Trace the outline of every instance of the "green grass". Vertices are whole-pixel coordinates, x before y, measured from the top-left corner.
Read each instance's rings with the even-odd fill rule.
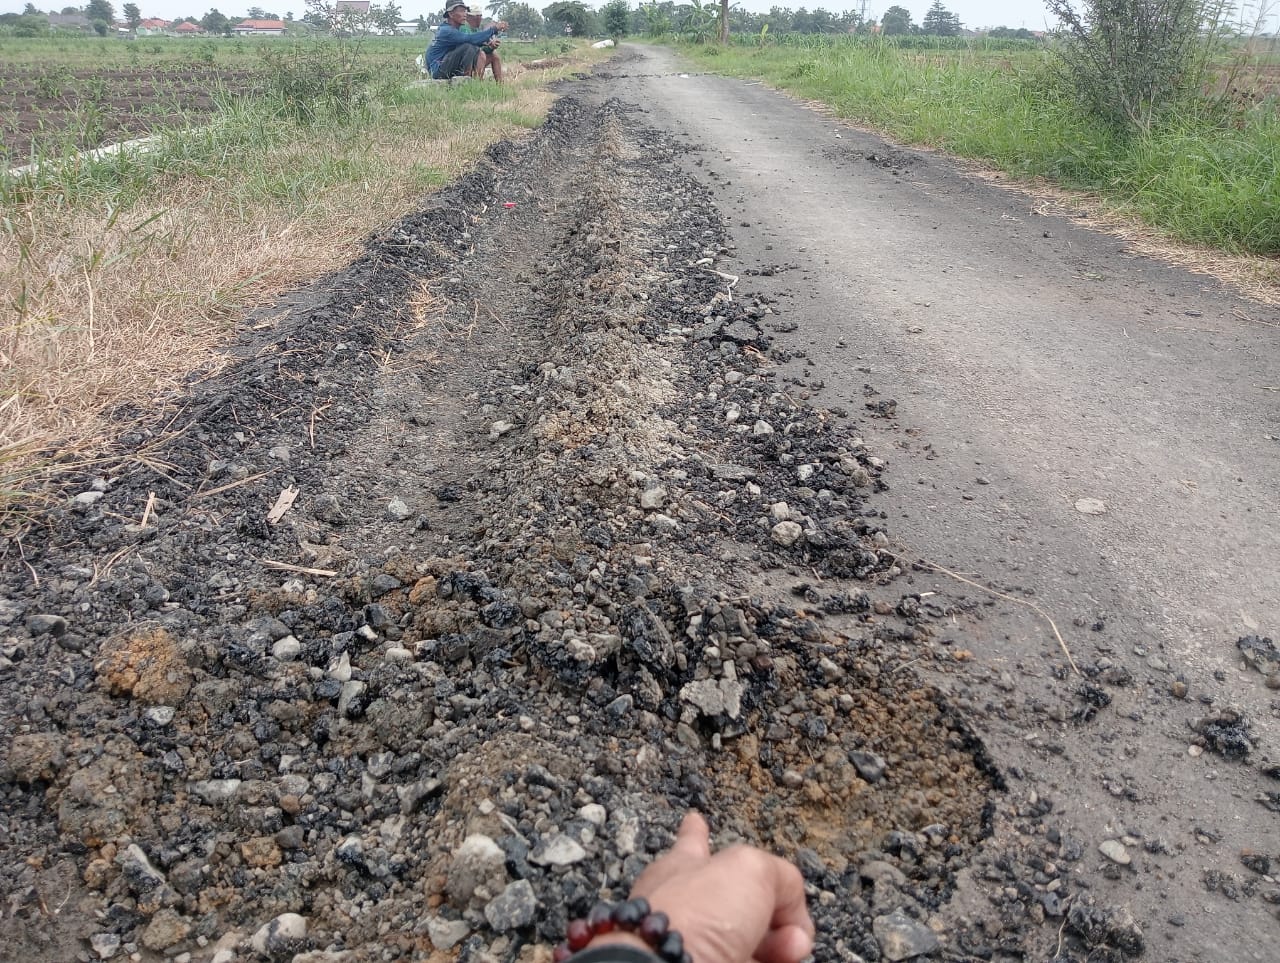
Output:
[[[370,98],[362,108],[337,119],[322,112],[310,123],[295,123],[268,94],[257,100],[227,97],[213,121],[197,128],[160,133],[147,153],[131,151],[95,159],[76,153],[70,142],[62,155],[45,156],[40,170],[13,179],[0,174],[0,208],[22,203],[35,195],[56,196],[60,203],[91,203],[98,199],[124,206],[186,178],[227,182],[246,205],[256,198],[296,198],[303,213],[307,197],[336,182],[398,176],[398,171],[380,167],[378,157],[367,150],[371,136],[394,129],[411,130],[418,139],[441,138],[481,119],[486,124],[537,128],[543,117],[521,107],[518,87],[487,82],[446,85],[407,86],[406,81],[418,76],[412,60],[422,45],[402,43],[416,38],[376,38],[390,48],[387,39],[396,39],[396,56],[361,60],[371,72]],[[510,45],[502,50],[509,64],[540,55],[540,45]]]
[[[1207,244],[1232,253],[1280,254],[1280,117],[1273,101],[1247,111],[1225,112],[1208,104],[1194,104],[1147,133],[1125,135],[1083,114],[1055,81],[1046,49],[1030,44],[997,47],[954,43],[947,49],[905,49],[891,42],[827,41],[810,44],[721,48],[686,45],[683,52],[709,70],[733,76],[763,79],[802,98],[826,103],[841,117],[881,131],[899,142],[933,147],[990,165],[1019,178],[1044,178],[1064,186],[1096,193],[1113,206],[1140,217],[1176,238]]]

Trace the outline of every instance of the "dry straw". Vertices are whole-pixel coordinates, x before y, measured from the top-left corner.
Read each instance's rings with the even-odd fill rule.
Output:
[[[172,179],[124,210],[50,194],[31,198],[0,214],[0,470],[0,512],[70,466],[80,467],[100,456],[115,436],[134,425],[119,412],[133,410],[146,422],[197,375],[207,377],[226,363],[222,351],[248,308],[267,303],[284,290],[308,283],[352,260],[369,234],[415,208],[424,193],[420,182],[399,173],[424,166],[450,178],[471,165],[490,142],[527,132],[514,118],[544,116],[554,97],[536,85],[554,80],[571,68],[560,71],[526,74],[494,113],[479,107],[467,122],[430,135],[394,112],[360,144],[356,175],[309,186],[303,198],[249,192],[248,181],[265,170],[281,170],[305,154],[337,148],[322,130],[306,143],[289,142],[241,173],[243,183],[195,175]]]

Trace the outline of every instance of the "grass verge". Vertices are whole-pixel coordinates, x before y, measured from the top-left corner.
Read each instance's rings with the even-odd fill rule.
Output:
[[[0,509],[58,472],[93,459],[116,433],[131,427],[107,416],[124,409],[145,412],[199,369],[215,370],[244,310],[350,262],[368,233],[413,209],[430,191],[469,167],[490,143],[521,135],[540,124],[553,100],[546,85],[605,55],[584,47],[562,56],[551,70],[524,69],[511,63],[508,84],[381,84],[381,96],[347,123],[299,126],[255,105],[232,105],[208,127],[162,136],[145,152],[61,159],[25,176],[0,181]]]
[[[1136,216],[1169,237],[1229,253],[1260,256],[1255,265],[1280,289],[1280,216],[1280,111],[1272,98],[1233,109],[1196,104],[1146,134],[1125,136],[1083,115],[1053,80],[1045,51],[1000,52],[964,48],[927,54],[899,49],[890,42],[833,43],[819,48],[682,46],[683,52],[706,69],[727,75],[759,79],[826,107],[839,117],[882,132],[896,141],[938,149],[988,165],[1022,180],[1046,180],[1062,187],[1095,195],[1113,215]]]

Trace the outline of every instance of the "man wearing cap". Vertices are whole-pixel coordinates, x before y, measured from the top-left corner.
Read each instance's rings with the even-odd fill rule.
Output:
[[[426,54],[428,69],[433,79],[448,79],[460,76],[482,78],[489,63],[489,57],[481,48],[499,32],[507,28],[506,21],[500,21],[485,29],[466,34],[460,29],[466,20],[468,9],[465,0],[448,0],[445,10],[445,22],[439,26]],[[495,80],[500,78],[495,73]]]
[[[503,79],[502,63],[501,58],[496,49],[501,42],[495,37],[480,48],[487,58],[489,67],[492,72],[495,82],[501,83]],[[468,10],[464,24],[458,28],[465,33],[476,33],[480,28],[482,17],[480,13]]]

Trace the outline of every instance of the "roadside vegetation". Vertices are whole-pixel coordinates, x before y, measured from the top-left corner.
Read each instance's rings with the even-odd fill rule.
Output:
[[[1227,252],[1271,256],[1280,252],[1280,45],[1275,39],[1246,42],[1217,32],[1177,38],[1188,45],[1175,71],[1141,60],[1143,36],[1096,38],[1087,24],[1044,41],[909,34],[905,35],[735,34],[727,47],[705,42],[700,30],[675,32],[684,52],[706,69],[738,77],[761,79],[803,98],[828,105],[837,116],[882,131],[899,142],[935,148],[978,161],[1023,180],[1040,179],[1100,197],[1111,210],[1137,217],[1172,237]]]
[[[605,54],[561,39],[503,46],[509,83],[414,84],[423,38],[371,38],[356,51],[349,41],[327,40],[251,45],[253,53],[218,43],[213,57],[253,71],[250,94],[217,91],[215,112],[198,117],[200,125],[164,130],[143,149],[83,154],[65,140],[35,157],[37,164],[0,176],[0,508],[17,489],[34,487],[41,476],[101,457],[105,440],[134,427],[121,412],[145,412],[199,369],[215,370],[244,310],[348,262],[359,253],[362,239],[420,204],[424,195],[474,164],[487,145],[540,125],[553,99],[546,86]],[[46,49],[42,70],[71,72],[96,56],[115,56],[119,40],[77,41],[60,61]],[[203,47],[197,42],[186,49],[199,58]]]

